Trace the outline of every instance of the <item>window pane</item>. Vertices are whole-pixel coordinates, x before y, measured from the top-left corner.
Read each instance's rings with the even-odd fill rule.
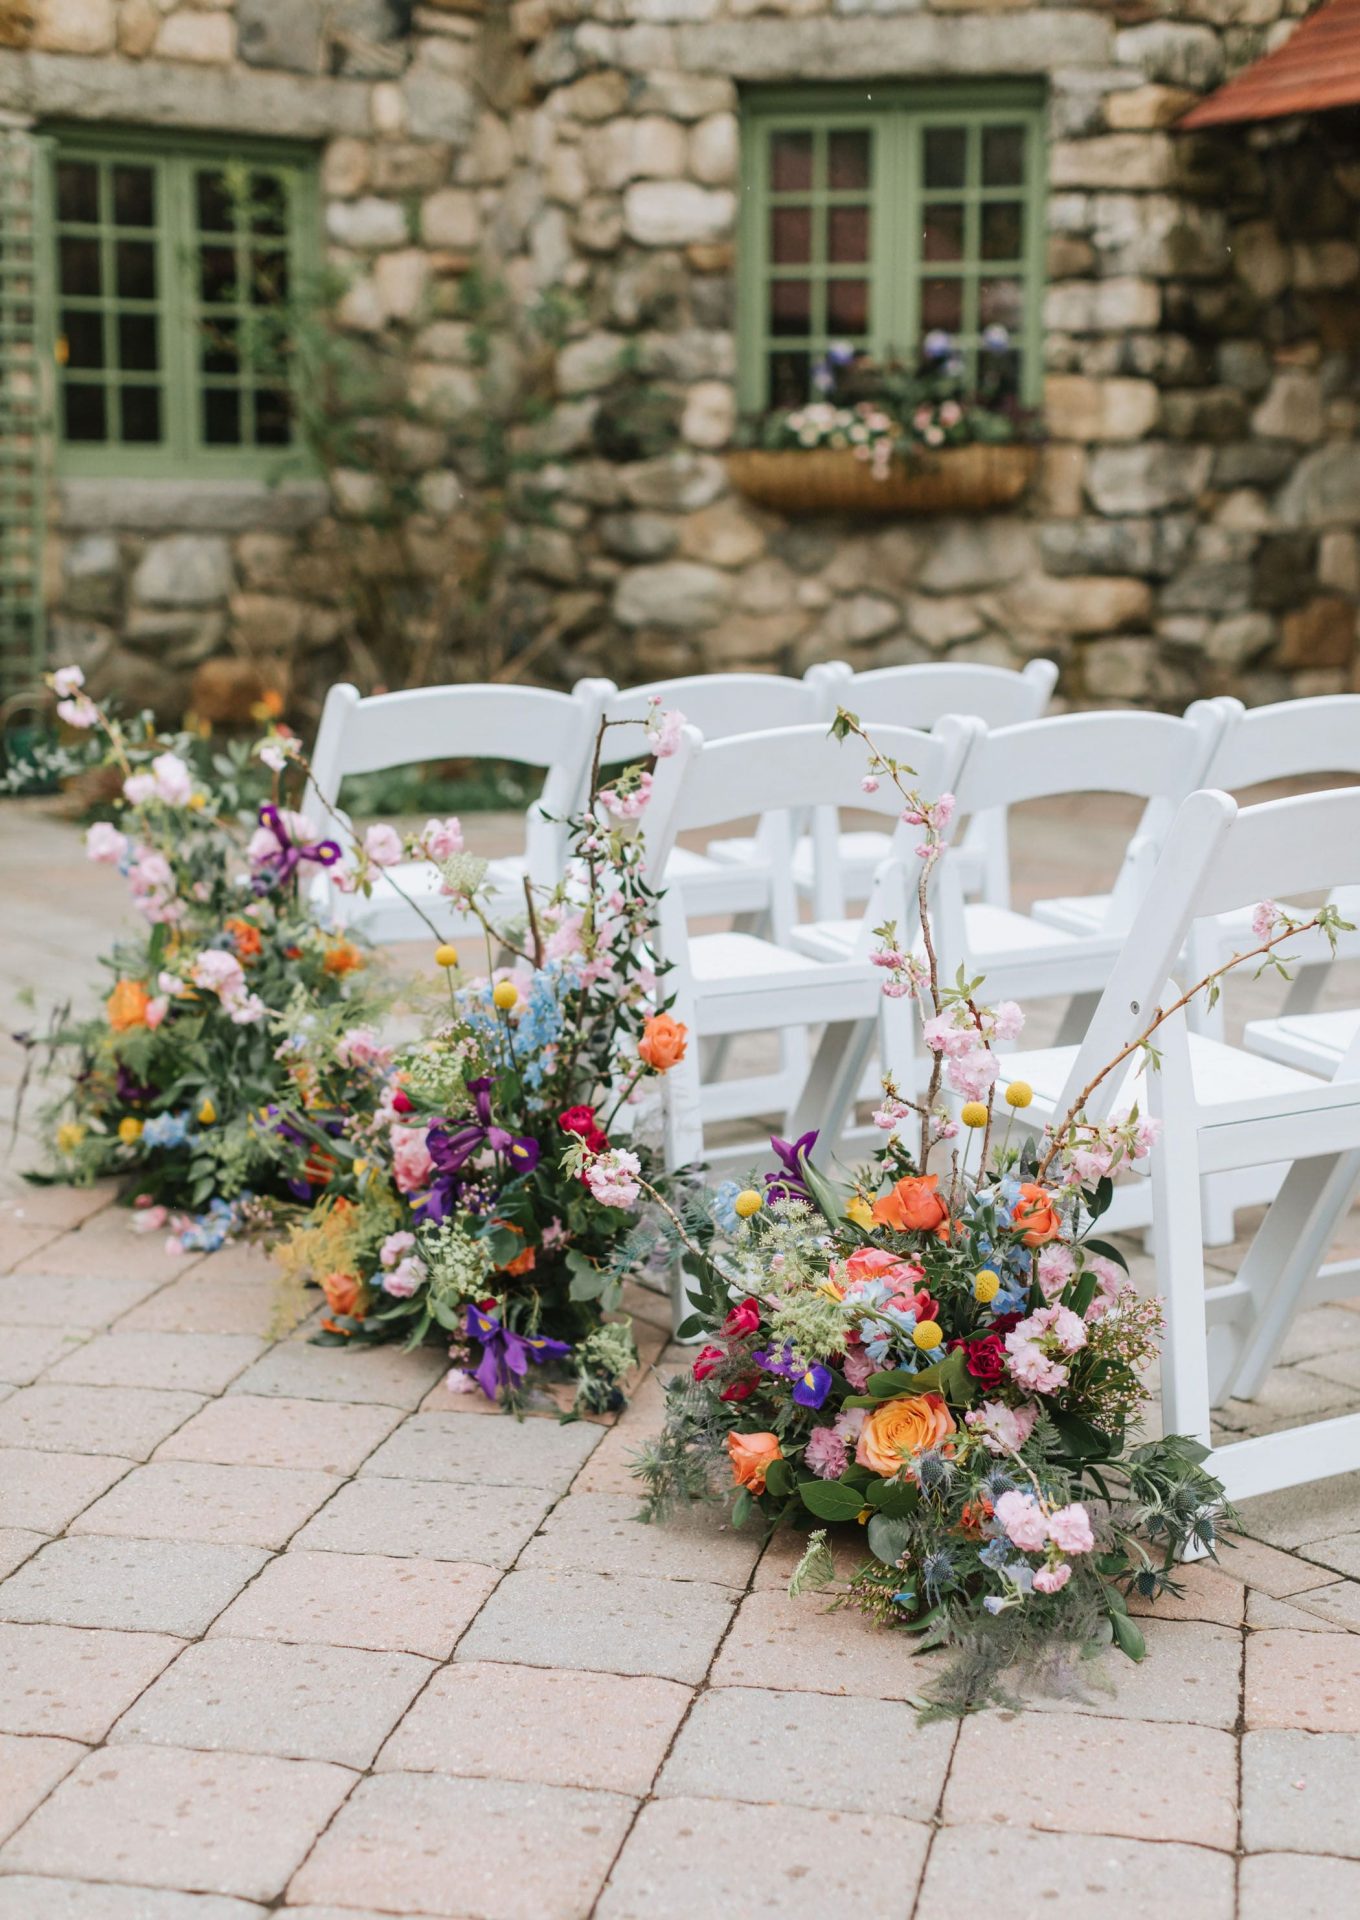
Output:
[[[982,142],[982,181],[985,186],[1012,186],[1022,184],[1024,177],[1024,128],[1019,126],[989,128],[984,130]]]
[[[236,255],[233,247],[206,246],[200,252],[200,297],[207,304],[235,302],[236,294]]]
[[[777,207],[771,209],[770,224],[770,259],[779,264],[808,264],[812,258],[812,216],[810,208]]]
[[[831,132],[828,141],[828,186],[835,191],[862,190],[868,188],[870,177],[870,133],[866,130]]]
[[[770,403],[777,408],[800,405],[808,396],[810,377],[810,356],[806,353],[779,352],[769,356],[769,373]]]
[[[210,374],[233,374],[238,371],[239,359],[238,323],[233,319],[214,319],[202,321],[202,340],[200,358],[202,370]]]
[[[827,292],[827,325],[831,334],[862,334],[869,330],[869,288],[866,279],[837,279],[829,282]]]
[[[289,445],[292,439],[291,416],[286,393],[270,389],[261,389],[255,393],[255,439],[257,444],[268,446]]]
[[[153,371],[159,368],[158,317],[153,314],[122,314],[118,321],[118,356],[120,368],[129,371]]]
[[[102,282],[99,243],[95,240],[65,236],[60,239],[58,250],[58,273],[60,290],[63,294],[90,297],[98,296],[102,291]]]
[[[983,280],[979,287],[979,326],[1002,325],[1011,330],[1017,329],[1021,324],[1023,309],[1021,286],[1018,280]]]
[[[256,233],[266,235],[282,235],[286,233],[287,202],[283,182],[278,176],[256,172],[251,177],[251,228]]]
[[[806,281],[771,281],[769,290],[770,333],[777,336],[805,336],[811,333],[811,284]]]
[[[61,317],[61,330],[67,345],[67,365],[73,368],[96,369],[104,366],[103,324],[101,314],[78,311],[63,311]]]
[[[199,170],[196,179],[196,202],[198,225],[203,232],[229,232],[234,230],[235,224],[233,203],[224,174],[220,171]]]
[[[253,253],[251,263],[251,299],[253,304],[261,306],[275,305],[286,299],[288,294],[288,260],[286,252],[271,252],[265,253]]]
[[[780,132],[772,135],[770,145],[770,185],[774,192],[805,192],[811,189],[813,182],[813,136],[806,132]]]
[[[124,227],[151,228],[156,224],[155,207],[155,175],[149,167],[119,165],[112,168],[114,224]]]
[[[923,332],[941,328],[954,334],[961,329],[963,316],[963,283],[961,279],[923,280],[921,290],[921,325]]]
[[[924,139],[924,183],[927,189],[963,187],[966,180],[967,129],[962,128],[938,128],[927,128]]]
[[[115,244],[115,267],[116,289],[119,296],[125,299],[152,300],[156,297],[156,264],[154,242],[120,240]]]
[[[128,444],[155,444],[161,440],[161,400],[159,388],[152,386],[123,387],[120,394],[121,439]]]
[[[965,213],[962,203],[944,203],[926,206],[924,217],[922,255],[925,260],[957,261],[963,259],[964,247]]]
[[[828,235],[827,256],[830,261],[844,263],[863,263],[869,261],[870,213],[868,206],[835,206],[828,210]]]
[[[206,390],[203,396],[203,439],[207,445],[241,445],[241,395],[236,388]]]
[[[63,434],[68,441],[84,443],[100,443],[107,439],[105,393],[103,386],[68,384],[63,393]]]
[[[999,260],[1017,260],[1022,256],[1023,206],[1018,202],[997,202],[983,205],[981,212],[981,254],[984,259]]]
[[[93,224],[99,220],[98,170],[94,163],[82,161],[61,161],[56,168],[56,188],[57,216],[60,221]]]

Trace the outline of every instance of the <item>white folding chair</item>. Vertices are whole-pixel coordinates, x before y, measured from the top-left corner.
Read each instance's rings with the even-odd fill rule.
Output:
[[[1323,1262],[1360,1175],[1360,1049],[1351,1049],[1336,1076],[1325,1080],[1261,1058],[1191,1029],[1183,1010],[1166,1019],[1154,1037],[1161,1065],[1145,1069],[1139,1052],[1088,1095],[1083,1114],[1097,1124],[1135,1102],[1162,1122],[1161,1138],[1148,1161],[1159,1289],[1168,1303],[1161,1390],[1166,1429],[1210,1439],[1210,1408],[1231,1393],[1250,1399],[1259,1390],[1295,1311],[1310,1301],[1354,1294],[1360,1261]],[[1007,1056],[1002,1074],[1029,1082],[1035,1097],[1020,1122],[1035,1129],[1062,1119],[1104,1066],[1146,1030],[1157,1008],[1177,997],[1170,981],[1197,919],[1240,912],[1262,898],[1360,884],[1360,790],[1308,795],[1240,810],[1229,795],[1206,791],[1189,796],[1175,818],[1156,871],[1082,1045]],[[1217,1449],[1210,1464],[1235,1499],[1360,1467],[1359,1413],[1235,1443]],[[1205,1292],[1200,1191],[1206,1177],[1284,1161],[1289,1169],[1232,1283]]]
[[[895,918],[906,941],[915,937],[919,830],[899,821],[855,938],[830,962],[800,952],[789,942],[797,909],[790,862],[799,808],[844,805],[857,790],[862,770],[855,754],[819,726],[742,736],[707,744],[692,764],[677,810],[678,829],[705,829],[760,813],[772,873],[769,938],[743,931],[691,935],[682,894],[669,892],[661,903],[661,947],[673,970],[676,1013],[700,1042],[756,1031],[823,1028],[812,1066],[800,1087],[781,1088],[781,1105],[792,1108],[794,1129],[819,1126],[829,1149],[836,1145],[874,1034],[881,1027],[883,1056],[888,1069],[910,1045],[911,1003],[882,996],[882,973],[871,965],[874,925]],[[761,1110],[742,1081],[701,1084],[700,1048],[692,1045],[685,1061],[668,1075],[667,1151],[674,1167],[705,1157],[713,1164],[748,1166],[754,1149],[750,1140],[706,1152],[705,1124]],[[933,797],[953,787],[979,728],[976,722],[947,720],[930,735],[885,727],[882,748],[917,766],[923,791]],[[870,803],[884,815],[900,811],[900,800],[885,788]]]
[[[606,686],[604,717],[611,721],[644,719],[652,702],[659,700],[664,709],[678,709],[709,743],[743,734],[810,725],[833,718],[836,702],[830,695],[836,679],[814,670],[802,679],[754,673],[718,673],[661,680],[622,690],[597,681],[581,684]],[[664,876],[666,885],[682,889],[687,911],[693,915],[762,914],[769,908],[769,862],[759,853],[758,836],[742,841],[750,856],[735,864],[712,846],[706,852],[675,845]],[[611,732],[605,735],[604,760],[628,757],[629,732]]]
[[[976,664],[927,663],[871,670],[851,675],[841,662],[811,669],[808,677],[819,682],[830,707],[843,706],[856,713],[871,733],[884,724],[929,731],[947,714],[974,717],[991,730],[1038,719],[1048,706],[1059,671],[1054,661],[1036,658],[1019,671]],[[811,895],[814,915],[818,920],[842,917],[848,902],[863,901],[886,849],[886,835],[871,828],[842,829],[837,817],[825,809],[816,816],[812,836],[801,841],[795,855],[795,879],[802,893]],[[1011,901],[1005,808],[975,816],[952,850],[956,869],[966,892],[1003,907]]]
[[[523,851],[492,862],[489,874],[492,900],[501,913],[522,908],[524,879],[551,886],[559,879],[565,846],[563,821],[583,803],[608,682],[581,681],[570,695],[527,686],[457,685],[415,689],[364,698],[349,684],[332,686],[324,707],[302,811],[325,831],[347,818],[338,805],[343,778],[442,759],[508,760],[545,770],[542,794],[526,811]],[[479,930],[441,891],[441,877],[428,862],[401,862],[378,878],[370,896],[341,893],[325,873],[313,884],[312,903],[334,923],[361,930],[378,943],[430,938],[430,930],[415,908],[417,904],[447,939],[463,938]],[[647,747],[639,729],[632,757],[643,757]]]

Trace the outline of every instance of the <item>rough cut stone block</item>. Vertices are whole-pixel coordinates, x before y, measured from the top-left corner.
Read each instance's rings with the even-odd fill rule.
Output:
[[[1088,456],[1086,484],[1091,501],[1100,512],[1115,515],[1159,512],[1169,508],[1194,505],[1206,484],[1213,455],[1208,448],[1189,449],[1164,443],[1148,442],[1130,446],[1099,447]]]
[[[87,1750],[68,1740],[36,1737],[22,1738],[0,1734],[0,1839],[16,1830]]]
[[[809,77],[863,81],[873,78],[987,76],[1007,74],[1047,74],[1051,69],[1109,65],[1113,34],[1109,23],[1092,11],[1026,9],[1014,16],[921,14],[895,18],[779,20],[777,26],[757,33],[743,20],[678,25],[675,34],[679,65],[691,73],[729,75],[738,82],[785,80],[806,83]]]
[[[213,535],[175,534],[149,545],[133,577],[132,590],[135,598],[145,604],[179,606],[204,606],[225,598],[233,586],[233,569],[227,540]]]
[[[496,1486],[530,1488],[547,1492],[565,1491],[575,1473],[602,1438],[600,1428],[580,1422],[563,1425],[537,1421],[521,1422],[503,1417],[472,1422],[454,1414],[422,1413],[410,1419],[364,1464],[363,1476],[389,1476],[410,1481],[453,1481],[476,1487]]]
[[[449,1484],[434,1480],[425,1482],[373,1477],[350,1482],[298,1535],[295,1544],[311,1550],[377,1554],[509,1566],[541,1521],[552,1496],[530,1488]],[[469,1432],[490,1422],[463,1420],[456,1424]]]
[[[1360,1737],[1353,1733],[1315,1733],[1281,1730],[1247,1731],[1242,1742],[1242,1839],[1247,1852],[1279,1851],[1334,1854],[1360,1860],[1360,1835],[1353,1815],[1360,1786]]]
[[[624,222],[629,237],[642,246],[677,246],[723,239],[731,233],[737,204],[731,190],[707,188],[691,181],[638,181],[626,189],[624,196]]]
[[[331,1476],[319,1472],[170,1460],[166,1458],[136,1469],[72,1524],[72,1533],[280,1547],[334,1491],[338,1482]]]
[[[158,1444],[204,1404],[201,1396],[185,1392],[159,1392],[144,1388],[93,1387],[39,1383],[15,1393],[0,1410],[0,1445],[64,1452],[77,1444],[84,1452],[144,1460]]]
[[[730,579],[717,570],[692,562],[678,560],[635,568],[623,576],[614,595],[614,615],[623,625],[631,627],[654,626],[684,630],[710,627],[722,617],[730,603],[732,588]]]

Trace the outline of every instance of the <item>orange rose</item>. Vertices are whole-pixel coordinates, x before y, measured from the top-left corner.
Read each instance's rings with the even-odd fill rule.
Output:
[[[688,1033],[685,1025],[676,1021],[667,1013],[651,1016],[645,1023],[642,1037],[638,1044],[638,1053],[643,1062],[660,1074],[668,1071],[685,1057]]]
[[[905,1471],[910,1478],[909,1457],[938,1446],[957,1430],[944,1398],[934,1391],[921,1394],[900,1396],[885,1401],[867,1413],[856,1448],[856,1463],[889,1478]]]
[[[146,1013],[151,997],[145,985],[139,981],[120,979],[106,1001],[106,1013],[109,1025],[116,1033],[147,1025]]]
[[[354,1276],[343,1270],[338,1270],[325,1276],[321,1282],[321,1288],[332,1311],[356,1319],[363,1318],[360,1304],[363,1284]]]
[[[534,1270],[536,1263],[536,1250],[527,1245],[523,1250],[497,1270],[511,1277],[517,1277]],[[509,1222],[498,1220],[493,1225],[507,1229],[523,1239],[523,1230]]]
[[[903,1231],[937,1231],[948,1219],[948,1207],[936,1190],[938,1175],[900,1179],[889,1193],[876,1200],[872,1209],[874,1223]]]
[[[1057,1237],[1061,1223],[1051,1195],[1047,1190],[1035,1183],[1023,1183],[1019,1190],[1020,1197],[1014,1209],[1011,1224],[1012,1233],[1023,1231],[1023,1243],[1026,1247],[1035,1248]]]
[[[225,931],[231,934],[238,959],[245,965],[258,958],[262,950],[262,938],[258,927],[252,923],[238,917],[231,917],[224,922]]]
[[[756,1494],[764,1492],[767,1471],[774,1461],[782,1457],[779,1441],[774,1434],[766,1432],[751,1434],[729,1432],[726,1443],[731,1458],[734,1483]]]
[[[364,958],[359,948],[349,941],[343,939],[334,943],[327,949],[323,963],[324,971],[334,975],[342,975],[363,968]]]

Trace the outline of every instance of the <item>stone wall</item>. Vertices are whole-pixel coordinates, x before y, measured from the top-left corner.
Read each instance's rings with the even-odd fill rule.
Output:
[[[1229,689],[1255,700],[1352,686],[1360,564],[1360,146],[1352,116],[1187,137],[1169,129],[1186,105],[1282,37],[1304,0],[1150,0],[1066,6],[986,0],[594,0],[461,0],[399,12],[397,0],[238,0],[237,6],[163,9],[153,0],[38,0],[30,51],[0,53],[0,107],[103,119],[323,134],[327,236],[349,280],[339,319],[358,338],[392,343],[406,389],[389,434],[416,501],[396,564],[373,474],[339,472],[281,498],[248,488],[64,486],[54,561],[55,649],[177,691],[201,659],[234,648],[314,686],[353,665],[353,575],[425,577],[431,606],[410,602],[409,628],[425,674],[472,673],[479,657],[450,611],[485,542],[495,541],[498,631],[538,678],[604,670],[621,679],[735,666],[795,670],[828,655],[865,665],[947,657],[1002,662],[1054,655],[1071,699],[1163,702]],[[995,517],[785,524],[732,493],[722,457],[735,427],[733,326],[739,87],[769,80],[1043,75],[1050,101],[1045,405],[1049,438],[1023,507]],[[520,316],[488,331],[468,322],[466,293],[473,265]],[[479,434],[489,414],[505,428],[507,463],[490,468]]]

